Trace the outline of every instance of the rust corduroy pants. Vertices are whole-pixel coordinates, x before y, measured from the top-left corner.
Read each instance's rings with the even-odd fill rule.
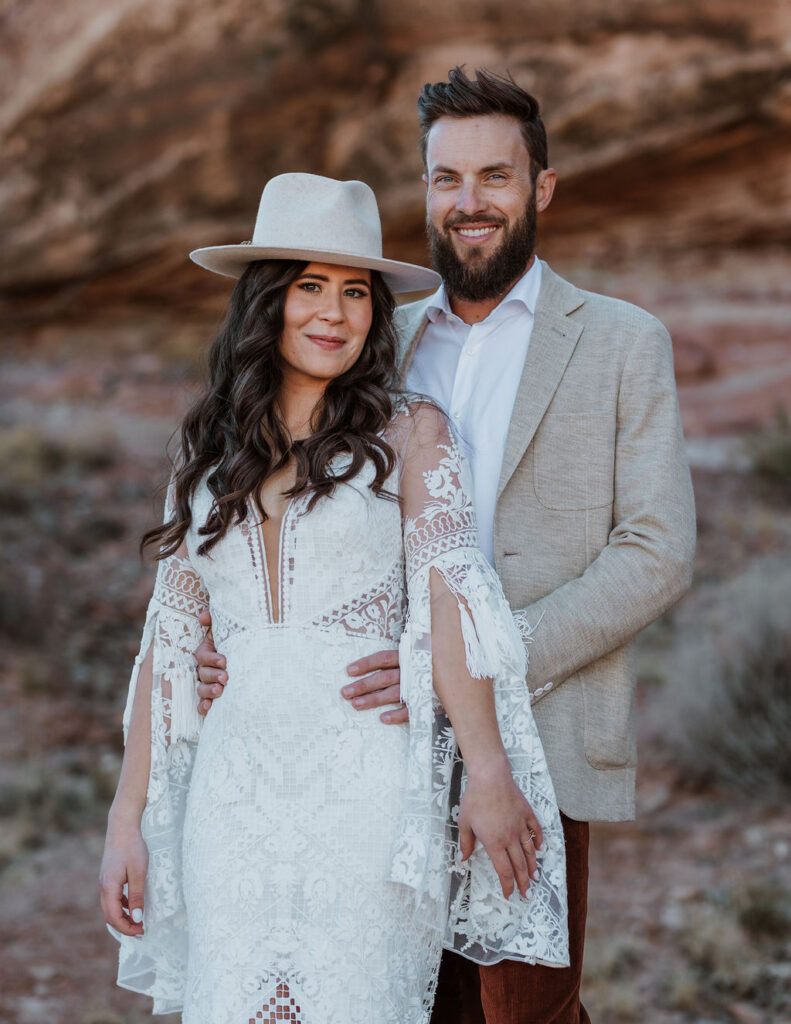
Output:
[[[506,960],[491,966],[480,966],[458,955],[447,952],[443,953],[436,999],[430,1024],[590,1024],[590,1018],[579,1000],[587,904],[589,825],[561,815],[565,838],[569,911],[570,957],[571,967],[554,968]]]

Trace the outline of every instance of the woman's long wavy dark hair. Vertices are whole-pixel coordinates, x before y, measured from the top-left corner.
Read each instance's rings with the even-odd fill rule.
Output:
[[[224,322],[209,352],[209,383],[183,420],[173,474],[174,517],[143,535],[141,549],[158,544],[158,560],[177,551],[192,522],[190,502],[203,475],[214,500],[206,522],[197,531],[206,538],[197,551],[207,553],[234,523],[246,520],[251,495],[263,520],[268,516],[260,501],[261,484],[294,457],[296,464],[296,481],[288,496],[311,494],[308,508],[333,491],[336,484],[353,478],[370,459],[376,472],[370,486],[377,495],[392,497],[383,487],[397,460],[393,449],[379,436],[393,415],[392,395],[396,379],[396,337],[392,319],[394,298],[378,273],[371,272],[372,324],[359,358],[347,371],[330,382],[313,416],[313,434],[302,441],[291,438],[277,401],[283,378],[279,343],[284,327],[284,309],[287,290],[309,264],[282,259],[251,262],[234,288]],[[339,454],[351,454],[349,465],[337,475],[330,471],[330,461]]]

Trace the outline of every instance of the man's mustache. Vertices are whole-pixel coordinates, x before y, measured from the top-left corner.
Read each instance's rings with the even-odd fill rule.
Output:
[[[507,226],[507,219],[503,217],[480,214],[472,215],[460,215],[450,215],[443,223],[443,228],[446,230],[458,225],[469,225],[478,223],[487,224],[496,224],[503,226]]]

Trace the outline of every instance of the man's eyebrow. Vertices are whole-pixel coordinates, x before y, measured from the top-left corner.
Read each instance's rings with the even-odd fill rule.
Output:
[[[302,274],[298,280],[309,279],[325,282],[330,281],[327,276],[311,272]],[[363,285],[370,288],[370,282],[364,279],[351,278],[344,281],[344,285],[354,284]]]
[[[488,173],[499,170],[513,170],[515,166],[504,160],[486,166],[479,169],[476,173],[481,174]],[[445,174],[459,174],[454,168],[442,165],[438,165],[431,169],[432,175],[440,173]]]

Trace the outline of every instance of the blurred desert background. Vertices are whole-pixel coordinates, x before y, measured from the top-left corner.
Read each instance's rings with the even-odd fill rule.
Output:
[[[0,309],[3,325],[0,353],[0,683],[0,1021],[23,1024],[137,1024],[149,1018],[149,1001],[114,987],[116,947],[100,920],[96,883],[106,815],[121,759],[121,708],[153,577],[136,555],[139,536],[159,515],[158,487],[168,474],[163,447],[193,389],[230,286],[186,261],[191,247],[249,239],[261,186],[276,172],[303,170],[368,181],[381,200],[387,255],[426,262],[415,103],[419,88],[457,64],[506,69],[541,99],[560,185],[540,228],[539,253],[573,283],[639,303],[660,317],[673,333],[679,390],[698,502],[699,548],[693,592],[637,642],[641,746],[638,820],[593,829],[589,924],[583,997],[596,1024],[787,1024],[791,1019],[791,426],[791,5],[780,0],[398,0],[0,0]]]

